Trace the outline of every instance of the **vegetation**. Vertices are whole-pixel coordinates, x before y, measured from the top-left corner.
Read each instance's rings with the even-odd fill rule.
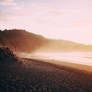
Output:
[[[0,64],[3,63],[3,64],[7,63],[10,64],[14,63],[21,62],[21,61],[10,49],[6,47],[2,47],[1,49],[0,47]]]

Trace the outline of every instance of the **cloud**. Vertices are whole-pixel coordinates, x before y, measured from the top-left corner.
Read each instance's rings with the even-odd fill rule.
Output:
[[[0,5],[5,6],[16,6],[16,2],[15,4],[14,0],[0,0]]]
[[[3,12],[0,10],[0,23],[2,21],[6,21],[7,14]]]
[[[20,5],[13,0],[0,0],[0,4],[1,6],[5,6],[5,7],[9,6],[9,8],[16,10],[21,10],[23,6],[21,5]]]

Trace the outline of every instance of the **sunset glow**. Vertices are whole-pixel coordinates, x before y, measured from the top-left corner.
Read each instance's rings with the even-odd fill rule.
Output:
[[[61,53],[37,53],[33,55],[35,56],[39,56],[36,58],[43,59],[48,59],[53,60],[57,60],[61,62],[61,60],[64,62],[68,62],[78,64],[80,64],[92,66],[92,61],[91,63],[92,59],[92,56],[91,58],[92,54],[92,53],[88,53],[78,52],[73,52],[69,53],[71,52],[65,53],[67,52],[63,53],[65,52]],[[28,56],[27,58],[29,58]],[[31,55],[30,56],[31,58]]]
[[[92,38],[91,34],[92,36],[92,1],[90,0],[38,0],[40,1],[36,0],[0,0],[0,28],[3,29],[11,29],[15,28],[20,29],[24,29],[31,32],[42,35],[48,38],[61,39],[69,40],[81,43],[88,44],[92,44],[92,40],[89,40]]]
[[[0,92],[92,92],[92,0],[0,0]]]

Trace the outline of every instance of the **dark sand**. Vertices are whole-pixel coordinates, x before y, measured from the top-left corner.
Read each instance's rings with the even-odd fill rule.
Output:
[[[59,62],[57,65],[56,61],[50,61],[50,63],[41,61],[40,60],[26,59],[24,61],[25,64],[0,64],[0,92],[92,92],[92,71],[87,71],[90,69],[92,69],[92,67],[82,65],[78,65],[70,63],[65,63],[63,62],[59,64]]]

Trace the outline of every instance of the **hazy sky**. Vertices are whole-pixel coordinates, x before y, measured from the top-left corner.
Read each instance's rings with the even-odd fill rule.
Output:
[[[43,35],[46,37],[60,39],[70,40],[82,43],[88,44],[92,44],[92,0],[0,0],[0,28],[3,29],[11,28],[26,29],[31,32],[32,32]]]

